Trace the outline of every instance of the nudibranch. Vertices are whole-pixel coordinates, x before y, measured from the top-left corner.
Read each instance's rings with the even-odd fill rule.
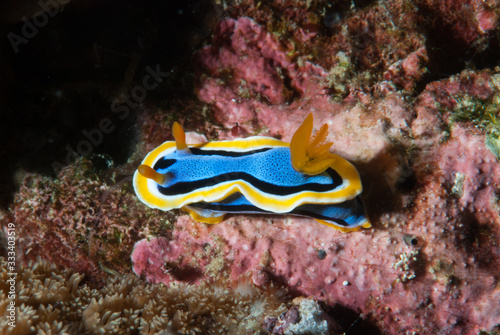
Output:
[[[257,136],[227,141],[214,141],[200,144],[186,145],[184,129],[178,123],[174,123],[172,130],[175,141],[167,141],[149,153],[135,172],[133,180],[134,189],[139,199],[150,207],[166,210],[181,208],[189,213],[193,219],[201,222],[213,224],[221,222],[226,213],[268,214],[284,214],[311,217],[322,223],[345,232],[371,227],[362,202],[359,196],[362,190],[359,174],[354,166],[343,158],[330,152],[331,143],[325,143],[329,128],[326,124],[313,136],[313,116],[309,115],[293,136],[290,144],[273,138]]]

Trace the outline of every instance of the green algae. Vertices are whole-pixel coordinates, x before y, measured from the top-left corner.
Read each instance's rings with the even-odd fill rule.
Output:
[[[486,133],[485,144],[495,155],[500,160],[500,92],[497,92],[489,98],[483,99],[466,94],[454,97],[457,102],[456,106],[452,109],[451,122],[471,122],[478,128],[482,130]]]
[[[500,138],[497,136],[499,135],[495,136],[492,134],[487,134],[485,140],[485,144],[488,149],[494,153],[498,160],[499,158],[500,160]]]

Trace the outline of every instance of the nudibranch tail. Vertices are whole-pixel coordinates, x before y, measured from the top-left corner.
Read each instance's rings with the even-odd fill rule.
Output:
[[[332,144],[331,142],[325,143],[328,133],[328,125],[324,124],[318,132],[312,137],[313,123],[313,118],[312,114],[309,114],[301,126],[297,130],[293,136],[290,145],[291,162],[294,169],[299,172],[309,175],[316,175],[323,172],[335,162],[335,155],[331,154],[329,150]]]
[[[372,227],[371,223],[368,220],[360,225],[359,225],[352,227],[343,227],[339,226],[327,221],[323,220],[316,219],[316,221],[327,226],[334,228],[344,233],[354,232],[360,230],[358,229],[363,228],[367,229]]]
[[[154,180],[157,184],[162,185],[167,181],[167,175],[159,173],[152,168],[146,165],[143,164],[138,167],[138,173],[148,179],[150,179]]]
[[[185,133],[182,127],[178,122],[174,122],[172,129],[172,131],[175,141],[177,150],[190,152],[185,139],[186,138]]]

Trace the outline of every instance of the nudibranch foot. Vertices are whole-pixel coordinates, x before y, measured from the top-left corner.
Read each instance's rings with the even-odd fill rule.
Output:
[[[192,218],[196,221],[209,224],[218,224],[223,220],[226,213],[213,211],[207,209],[202,206],[198,207],[197,208],[195,203],[194,205],[187,205],[182,208],[184,211],[189,213]]]
[[[355,198],[338,204],[329,204],[325,205],[317,204],[305,204],[297,207],[286,214],[314,218],[319,222],[326,225],[345,232],[355,231],[361,228],[368,228],[372,226],[365,214],[365,208],[359,196]],[[273,213],[262,209],[252,204],[242,194],[235,194],[219,202],[214,202],[208,203],[204,202],[192,204],[183,208],[190,213],[191,217],[197,221],[213,224],[220,222],[225,214],[273,214]]]

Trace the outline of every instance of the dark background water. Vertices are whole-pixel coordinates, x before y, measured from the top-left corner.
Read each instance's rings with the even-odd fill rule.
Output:
[[[137,0],[113,1],[54,1],[4,1],[0,6],[0,30],[2,37],[0,48],[0,136],[2,145],[0,152],[0,206],[5,207],[10,203],[21,171],[37,172],[46,175],[55,176],[59,168],[74,160],[76,152],[95,160],[95,165],[106,167],[110,164],[122,164],[129,157],[134,141],[136,116],[134,112],[139,104],[131,103],[128,115],[114,113],[111,103],[125,100],[130,88],[141,84],[149,68],[157,68],[168,74],[154,90],[150,90],[142,103],[161,106],[177,96],[193,94],[190,64],[191,54],[209,38],[220,13],[210,0],[142,1]],[[111,120],[114,132],[100,136],[96,132],[104,118]],[[88,139],[84,132],[94,134],[94,142],[91,148],[79,145]]]

